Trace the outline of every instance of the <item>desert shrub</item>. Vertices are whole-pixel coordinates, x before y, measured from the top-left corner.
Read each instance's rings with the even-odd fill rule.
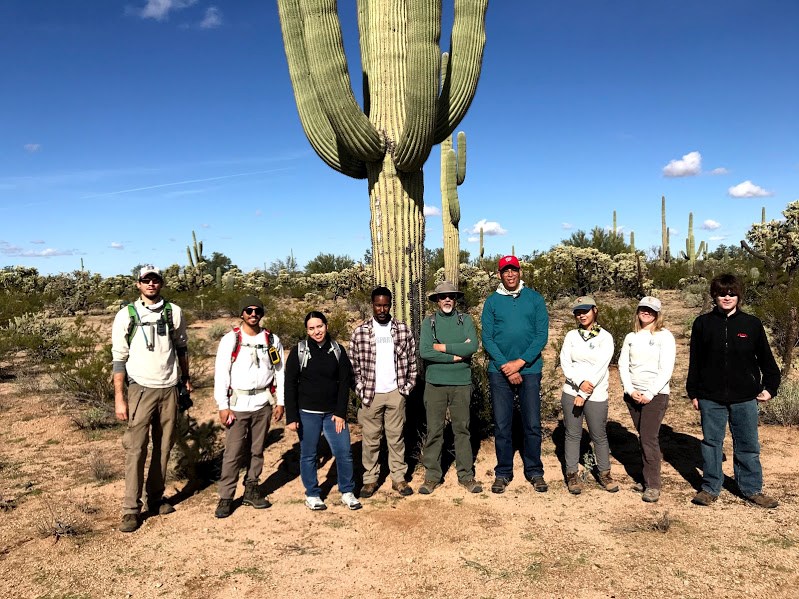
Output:
[[[204,480],[213,480],[219,477],[220,460],[223,450],[222,442],[220,438],[222,427],[211,420],[200,423],[188,411],[180,414],[177,420],[176,442],[171,455],[173,476],[178,479],[187,479],[191,481]]]
[[[472,383],[470,403],[470,425],[471,433],[481,439],[487,438],[493,435],[494,425],[492,408],[490,398],[490,389],[488,377],[488,356],[483,352],[479,352],[472,357]]]
[[[213,375],[214,361],[216,354],[216,344],[200,336],[197,332],[193,330],[189,332],[188,352],[189,360],[189,367],[193,386],[197,388],[208,386],[213,384]]]
[[[771,333],[771,340],[778,358],[786,374],[792,363],[793,354],[799,340],[799,319],[796,314],[799,309],[799,278],[789,286],[779,284],[764,290],[753,307],[753,311],[762,321]]]
[[[764,403],[759,403],[759,408],[760,416],[763,422],[771,424],[776,424],[784,426],[794,426],[799,425],[799,382],[793,379],[784,379],[779,389],[776,397]]]
[[[563,378],[560,368],[560,354],[565,336],[565,334],[558,338],[550,340],[550,345],[554,352],[554,359],[549,363],[545,362],[542,372],[541,391],[541,415],[542,419],[556,419],[561,409],[560,401],[563,382]]]
[[[78,430],[87,431],[92,431],[112,428],[121,424],[114,416],[111,409],[111,403],[107,406],[99,407],[92,407],[72,417],[73,424]]]
[[[70,339],[66,325],[61,321],[49,318],[44,312],[37,313],[27,313],[9,320],[8,325],[1,330],[3,335],[7,335],[6,340],[9,349],[16,351],[25,351],[30,362],[53,363],[63,358],[69,350]]]
[[[610,364],[617,364],[624,338],[632,330],[633,316],[635,313],[635,309],[632,305],[623,306],[616,308],[606,305],[600,305],[598,313],[598,320],[603,328],[604,328],[613,336],[614,346],[614,353]]]
[[[690,264],[687,262],[674,260],[669,263],[664,265],[656,262],[649,265],[649,272],[655,287],[661,289],[679,289],[679,281],[691,275]]]
[[[303,303],[290,305],[266,315],[265,320],[267,328],[279,336],[285,349],[293,347],[302,339],[306,337],[306,331],[304,320],[307,313],[312,310],[319,310],[319,307]],[[343,342],[348,341],[350,336],[347,314],[343,308],[336,306],[333,310],[328,312],[324,311],[328,321],[328,331],[333,339]]]
[[[87,459],[87,465],[92,479],[98,482],[103,483],[110,481],[116,476],[116,472],[111,463],[107,460],[102,452],[96,449],[89,452]]]
[[[86,511],[68,497],[57,502],[43,501],[43,506],[39,509],[35,523],[35,529],[38,535],[43,538],[53,537],[57,540],[63,537],[75,537],[85,534],[91,530],[90,522],[86,515]]]
[[[73,326],[68,329],[65,335],[68,349],[58,362],[54,364],[52,375],[54,381],[60,390],[69,394],[71,398],[81,403],[86,403],[92,406],[107,409],[110,413],[113,408],[114,392],[112,377],[111,343],[102,344],[98,352],[98,340],[106,338],[80,318],[77,318]]]
[[[223,323],[216,323],[211,325],[207,331],[207,335],[210,340],[215,341],[219,341],[225,334],[231,330],[231,327]]]

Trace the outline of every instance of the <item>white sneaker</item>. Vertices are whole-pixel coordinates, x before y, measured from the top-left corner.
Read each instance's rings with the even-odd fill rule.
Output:
[[[352,492],[342,493],[341,502],[351,510],[357,510],[362,508],[362,505]]]
[[[310,509],[315,511],[319,511],[327,509],[327,507],[324,502],[320,497],[314,496],[306,496],[305,501],[305,505]]]

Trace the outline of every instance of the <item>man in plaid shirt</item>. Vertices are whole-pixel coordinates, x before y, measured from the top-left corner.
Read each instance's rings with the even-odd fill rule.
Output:
[[[384,287],[376,287],[372,293],[373,318],[364,322],[352,332],[350,353],[357,393],[361,400],[361,406],[358,412],[358,420],[362,427],[362,462],[365,469],[360,497],[367,498],[376,493],[380,467],[378,459],[381,439],[384,430],[387,443],[390,474],[393,489],[403,496],[412,495],[413,491],[405,479],[407,468],[405,457],[404,429],[406,417],[405,410],[406,398],[415,386],[417,377],[417,354],[416,342],[408,325],[392,318],[390,312],[392,297],[391,291]]]

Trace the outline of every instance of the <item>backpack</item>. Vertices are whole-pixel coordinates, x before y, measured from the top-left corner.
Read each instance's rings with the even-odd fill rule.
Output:
[[[129,346],[135,334],[137,327],[141,327],[142,322],[135,307],[135,302],[127,305],[130,320],[126,337]],[[165,322],[170,338],[174,337],[174,331],[173,312],[171,304],[165,301],[161,312],[160,319]]]
[[[229,370],[229,377],[232,370],[232,366],[239,354],[242,344],[242,333],[240,327],[234,327],[233,330],[235,334],[235,342],[234,347],[231,353],[231,360]],[[270,354],[269,350],[273,347],[274,341],[274,335],[267,329],[263,329],[265,336],[267,353]],[[274,394],[277,389],[274,377],[269,388],[271,393]],[[228,397],[232,396],[233,390],[229,385],[227,393]],[[264,346],[258,345],[257,344],[256,349]],[[278,363],[273,363],[273,368],[274,366]]]
[[[307,365],[307,363],[311,356],[308,347],[308,342],[306,338],[298,342],[298,356],[300,373]],[[338,362],[340,359],[341,353],[341,349],[339,345],[336,341],[331,339],[330,341],[332,350]]]
[[[434,312],[429,316],[432,330],[432,334],[433,338],[436,343],[440,343],[437,337],[436,328],[436,312]],[[463,325],[465,315],[455,310],[455,313],[457,317],[457,325]]]

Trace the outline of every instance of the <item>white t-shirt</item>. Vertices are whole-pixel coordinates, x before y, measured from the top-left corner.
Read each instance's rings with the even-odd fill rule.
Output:
[[[670,394],[669,384],[673,371],[676,355],[676,342],[671,332],[665,329],[653,333],[646,330],[630,333],[625,337],[621,350],[619,360],[619,372],[625,393],[630,394],[636,390],[643,393],[650,401],[656,394]]]
[[[373,319],[373,330],[375,338],[376,354],[375,374],[376,378],[375,387],[375,393],[388,393],[398,389],[395,359],[395,353],[393,337],[391,335],[391,321],[384,326]]]
[[[578,330],[570,330],[565,337],[560,355],[561,364],[566,380],[562,391],[569,395],[586,397],[588,401],[608,401],[608,368],[613,355],[614,347],[613,338],[611,334],[603,328],[597,336],[586,340],[582,338]],[[589,396],[578,388],[584,381],[588,381],[594,385],[594,392]]]

